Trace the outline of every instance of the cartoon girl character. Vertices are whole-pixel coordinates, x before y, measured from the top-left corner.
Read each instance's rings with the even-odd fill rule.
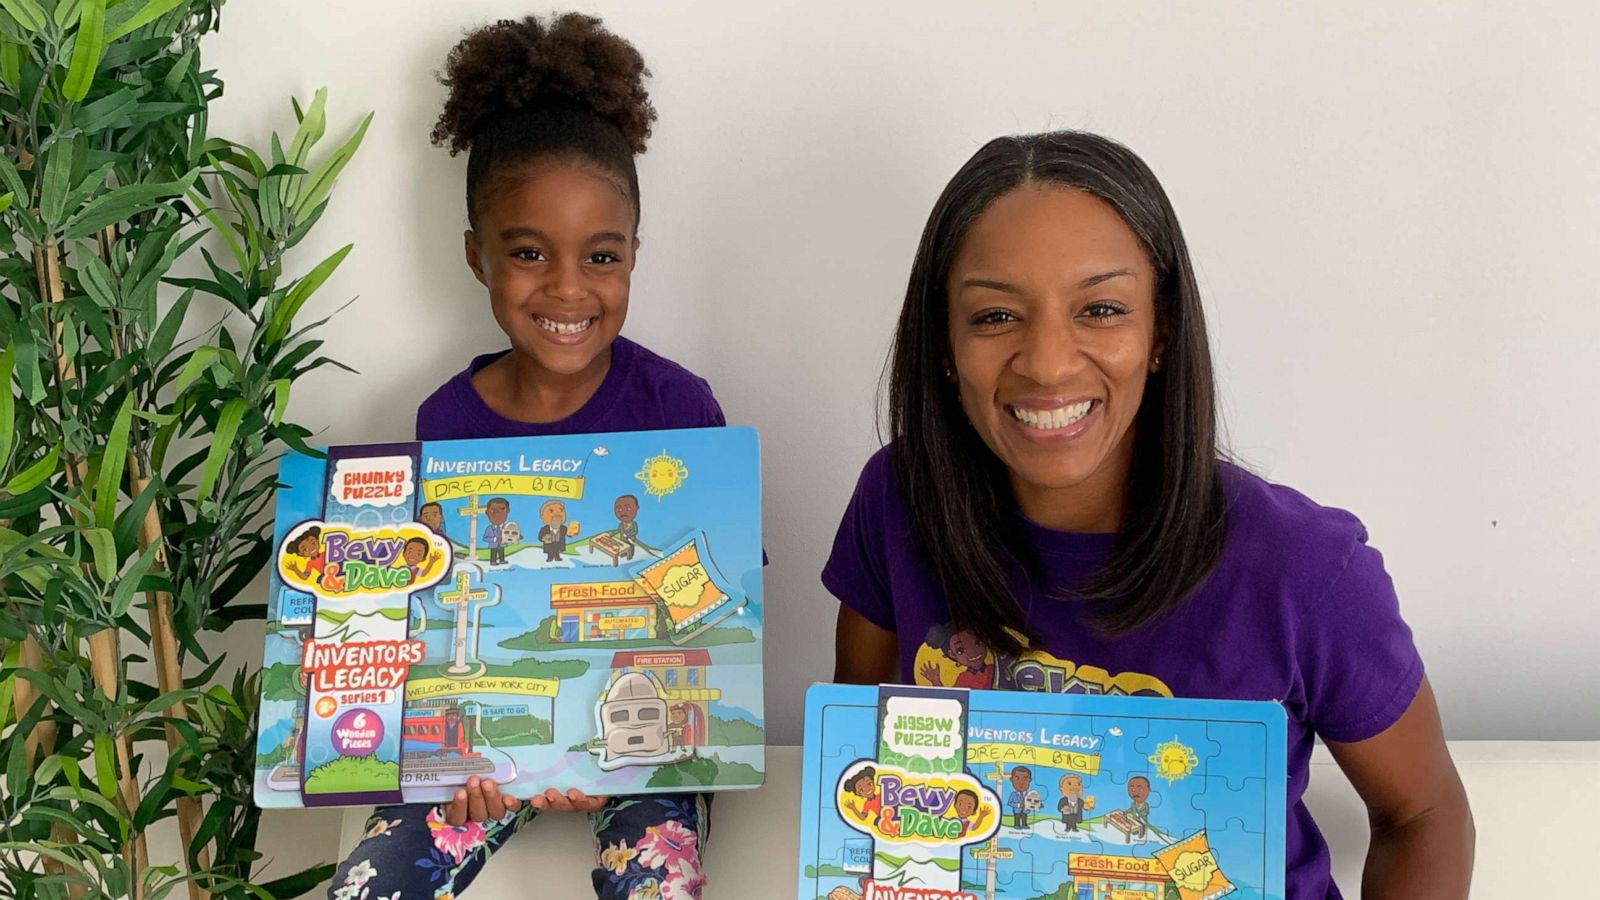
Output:
[[[881,802],[876,783],[876,771],[874,766],[865,766],[847,779],[844,786],[847,792],[857,798],[857,802],[845,797],[845,807],[863,822],[871,824],[881,811]]]
[[[322,531],[320,526],[312,525],[290,539],[287,550],[289,557],[284,560],[284,567],[298,578],[304,581],[320,584],[327,564],[321,536]],[[292,557],[300,557],[305,562],[297,565]]]
[[[939,666],[931,661],[924,664],[918,673],[928,685],[978,689],[988,689],[994,686],[996,668],[984,646],[970,629],[957,630],[947,625],[936,625],[929,629],[925,641],[926,645],[938,649],[947,659],[963,668],[948,685],[943,681]]]
[[[419,582],[434,569],[442,555],[438,550],[433,548],[427,539],[420,537],[412,537],[406,541],[402,553],[402,565],[411,571],[411,580],[413,584]]]

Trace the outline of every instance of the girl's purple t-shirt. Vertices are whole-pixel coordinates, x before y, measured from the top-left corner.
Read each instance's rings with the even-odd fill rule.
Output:
[[[1228,501],[1228,534],[1220,562],[1201,588],[1173,612],[1134,634],[1104,640],[1084,625],[1081,608],[1058,594],[1082,584],[1110,557],[1115,536],[1056,532],[1025,521],[1026,536],[1045,578],[1020,577],[1015,591],[1032,638],[1021,657],[996,659],[980,650],[955,660],[940,647],[967,648],[967,641],[947,642],[948,605],[919,546],[885,447],[867,463],[841,524],[821,580],[836,597],[875,625],[897,634],[901,678],[911,683],[1077,693],[1100,693],[1281,701],[1288,714],[1287,896],[1293,900],[1340,898],[1330,876],[1329,849],[1301,800],[1309,779],[1308,764],[1316,735],[1335,742],[1356,742],[1378,735],[1402,716],[1419,689],[1424,669],[1378,551],[1367,545],[1363,524],[1348,512],[1319,506],[1300,494],[1224,463],[1221,476]]]
[[[613,343],[611,365],[598,390],[579,410],[563,420],[547,423],[522,422],[502,417],[487,405],[472,384],[472,374],[510,351],[479,356],[426,399],[417,410],[416,435],[418,440],[447,440],[634,431],[725,426],[725,418],[706,381],[675,363],[619,335]]]

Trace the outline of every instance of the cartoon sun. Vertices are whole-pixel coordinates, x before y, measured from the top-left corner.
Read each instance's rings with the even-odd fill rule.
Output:
[[[689,471],[681,459],[673,458],[664,449],[660,455],[646,459],[643,468],[634,476],[644,484],[646,493],[659,499],[678,490],[689,475]]]
[[[1173,741],[1157,744],[1156,753],[1148,757],[1147,761],[1154,766],[1156,774],[1170,784],[1193,773],[1198,765],[1198,759],[1193,749],[1183,744],[1175,736]]]

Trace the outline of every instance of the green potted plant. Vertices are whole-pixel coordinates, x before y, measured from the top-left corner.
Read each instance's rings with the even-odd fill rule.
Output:
[[[319,151],[327,129],[324,93],[294,110],[297,129],[260,152],[207,133],[207,110],[223,83],[201,64],[201,37],[218,27],[221,0],[0,0],[0,422],[0,857],[0,898],[29,897],[296,896],[324,879],[331,867],[316,866],[266,885],[256,884],[258,811],[251,805],[259,667],[247,664],[218,681],[225,660],[207,655],[205,636],[265,611],[241,595],[270,556],[269,504],[279,450],[304,449],[309,432],[284,417],[292,385],[307,372],[331,363],[302,312],[351,248],[306,267],[295,251],[326,209],[333,184],[358,147],[371,116],[329,151]],[[145,834],[176,817],[185,858],[151,860]],[[227,315],[207,325],[201,309],[220,301]]]

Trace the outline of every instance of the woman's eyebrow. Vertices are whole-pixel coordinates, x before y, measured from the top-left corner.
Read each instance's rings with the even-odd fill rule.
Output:
[[[967,278],[961,284],[961,288],[981,288],[1019,295],[1021,291],[1015,284],[999,280],[983,278]]]
[[[962,281],[960,288],[980,288],[1013,294],[1019,294],[1023,291],[1015,284],[1002,280],[986,278],[967,278]],[[1120,277],[1132,277],[1136,274],[1131,268],[1121,268],[1092,275],[1080,280],[1076,287],[1081,290],[1088,289],[1112,279]]]
[[[1078,284],[1079,289],[1087,289],[1112,279],[1125,276],[1132,277],[1136,274],[1129,267],[1105,272],[1082,279]]]

